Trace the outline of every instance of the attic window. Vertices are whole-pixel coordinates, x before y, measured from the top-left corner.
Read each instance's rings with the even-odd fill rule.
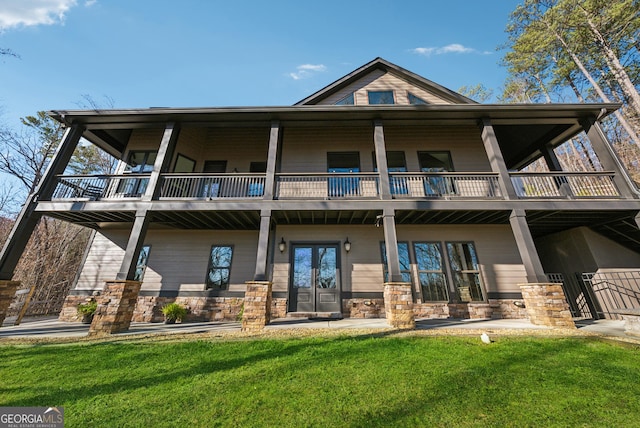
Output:
[[[425,105],[429,104],[428,102],[417,96],[409,92],[408,93],[408,98],[409,104],[416,105]]]
[[[355,103],[354,94],[352,91],[351,93],[341,99],[334,104],[336,105],[354,105]]]
[[[381,104],[395,104],[394,100],[393,91],[389,90],[390,91],[368,91],[368,100],[370,105]]]

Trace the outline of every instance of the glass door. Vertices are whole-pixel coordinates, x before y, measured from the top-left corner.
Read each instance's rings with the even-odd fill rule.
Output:
[[[289,312],[341,312],[338,254],[338,245],[334,244],[292,244],[291,275],[289,297]]]

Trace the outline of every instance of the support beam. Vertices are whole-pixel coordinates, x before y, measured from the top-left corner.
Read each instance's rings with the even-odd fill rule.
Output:
[[[524,210],[513,210],[509,218],[511,226],[522,261],[525,268],[528,283],[546,283],[548,280],[545,274],[535,246],[534,241],[527,223]]]
[[[634,219],[637,227],[640,229],[640,212],[638,212],[638,213],[635,217]]]
[[[116,280],[121,281],[133,281],[136,271],[138,258],[143,245],[150,220],[150,215],[145,208],[136,212],[136,216],[131,230],[124,257],[122,261],[120,269],[116,277]]]
[[[562,166],[552,146],[547,144],[542,147],[541,151],[548,167],[550,171],[563,171]],[[554,181],[561,195],[572,198],[573,196],[570,186],[566,177],[555,177]]]
[[[261,213],[260,227],[256,260],[256,265],[254,277],[254,281],[265,281],[267,277],[267,271],[268,261],[271,218],[271,210],[262,210]]]
[[[376,120],[374,123],[374,144],[377,170],[379,175],[379,190],[381,199],[386,200],[392,199],[386,153],[386,148],[384,136],[384,128],[381,120]]]
[[[275,176],[277,168],[278,150],[281,142],[282,134],[279,121],[272,121],[270,131],[266,170],[266,174],[263,199],[270,200],[274,198],[275,190]]]
[[[482,130],[481,135],[488,158],[493,172],[498,173],[499,175],[498,180],[503,195],[508,199],[517,199],[517,195],[502,154],[500,148],[496,135],[491,123],[490,119],[486,118],[481,120],[481,126]]]
[[[162,184],[161,179],[161,174],[168,171],[178,138],[180,132],[180,128],[179,124],[171,123],[167,123],[154,164],[145,193],[142,197],[142,200],[148,201],[153,199],[157,199],[160,196]]]
[[[395,213],[393,209],[385,209],[383,213],[383,221],[385,244],[389,276],[388,282],[402,282],[403,278],[401,272],[395,222]]]
[[[40,213],[35,212],[39,200],[49,200],[56,186],[56,175],[62,174],[69,162],[84,130],[83,126],[75,125],[67,129],[61,142],[49,163],[47,168],[33,192],[29,195],[18,216],[0,254],[0,280],[11,280],[16,266],[41,216]]]
[[[611,146],[607,138],[595,118],[588,118],[580,121],[581,124],[591,143],[591,145],[597,156],[603,168],[608,171],[613,171],[615,174],[613,179],[621,195],[628,198],[632,198],[636,197],[630,186],[628,176],[625,170]]]

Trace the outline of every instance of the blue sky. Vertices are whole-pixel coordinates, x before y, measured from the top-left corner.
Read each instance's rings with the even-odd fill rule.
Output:
[[[13,50],[20,58],[0,57],[0,121],[13,127],[18,124],[18,118],[41,110],[78,108],[85,93],[102,104],[108,96],[116,108],[276,105],[290,105],[379,56],[454,90],[462,86],[483,83],[486,87],[500,88],[506,72],[498,63],[502,54],[495,49],[506,42],[505,28],[509,14],[522,0],[418,0],[414,1],[284,0],[181,0],[0,0],[0,47]]]

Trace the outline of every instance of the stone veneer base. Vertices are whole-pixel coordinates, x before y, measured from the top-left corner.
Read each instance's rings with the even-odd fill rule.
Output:
[[[142,284],[140,281],[119,280],[115,281],[108,281],[102,294],[96,298],[98,306],[92,321],[89,331],[90,336],[116,333],[128,330],[137,302],[138,295]]]
[[[575,329],[576,327],[571,315],[570,309],[565,297],[561,284],[545,283],[519,284],[523,298],[531,324]]]
[[[21,283],[20,281],[0,280],[0,327],[5,319],[10,306],[15,296],[16,291],[19,287]]]
[[[414,313],[412,291],[410,283],[396,282],[389,282],[384,284],[384,292],[385,314],[387,321],[390,326],[401,329],[411,329],[415,328],[415,318]]]
[[[242,331],[259,331],[263,329],[265,325],[269,323],[271,316],[272,283],[269,281],[247,281],[246,287],[242,320]]]

